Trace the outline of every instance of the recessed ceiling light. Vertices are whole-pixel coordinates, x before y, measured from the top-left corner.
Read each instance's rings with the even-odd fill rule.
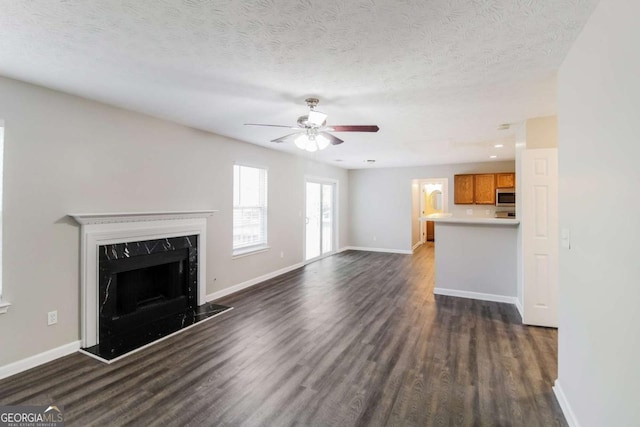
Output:
[[[508,123],[503,123],[498,126],[497,130],[509,130],[511,125]]]
[[[364,161],[367,163],[374,163],[377,161],[373,159],[369,159]]]
[[[336,159],[333,161],[338,162],[343,162],[343,159]]]
[[[497,155],[493,155],[489,156],[491,159],[493,159],[497,158]]]
[[[497,148],[502,148],[505,146],[502,144],[495,144],[494,147]]]

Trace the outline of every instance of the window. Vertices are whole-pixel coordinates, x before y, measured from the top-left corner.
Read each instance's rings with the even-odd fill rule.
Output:
[[[234,165],[233,221],[233,255],[239,255],[256,251],[267,249],[267,170],[263,168],[252,167],[239,165]]]

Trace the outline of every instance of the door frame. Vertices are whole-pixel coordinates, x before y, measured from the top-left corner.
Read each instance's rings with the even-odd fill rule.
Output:
[[[442,184],[442,192],[443,196],[442,201],[443,208],[441,213],[448,213],[449,210],[448,205],[448,178],[422,178],[417,180],[419,185],[419,197],[420,205],[419,203],[420,214],[419,218],[420,224],[420,242],[425,245],[426,241],[426,221],[424,213],[425,209],[425,200],[424,193],[426,184]]]
[[[303,186],[303,208],[302,215],[303,219],[302,223],[303,231],[303,263],[308,264],[332,255],[338,252],[339,244],[339,181],[336,179],[310,175],[304,175]],[[333,243],[331,251],[325,254],[320,253],[320,256],[307,260],[306,257],[306,217],[307,199],[306,186],[307,182],[322,184],[330,184],[334,185],[333,200],[332,225]]]

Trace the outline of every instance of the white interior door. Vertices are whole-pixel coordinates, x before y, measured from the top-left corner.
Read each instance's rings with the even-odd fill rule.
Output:
[[[305,228],[305,260],[310,261],[325,256],[334,252],[335,240],[335,184],[306,180],[306,187]]]
[[[558,327],[557,291],[558,285],[558,203],[557,188],[558,184],[557,163],[557,149],[540,149],[524,150],[522,161],[522,190],[523,202],[522,223],[524,290],[523,295],[524,324],[552,327]]]

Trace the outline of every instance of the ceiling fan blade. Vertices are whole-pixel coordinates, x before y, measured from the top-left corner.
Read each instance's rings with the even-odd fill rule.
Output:
[[[335,145],[342,144],[344,141],[326,132],[319,132],[319,135],[322,135],[327,138],[332,145]]]
[[[297,138],[296,137],[303,133],[304,132],[294,132],[296,133],[289,134],[279,138],[270,141],[273,142],[280,143],[293,141]]]
[[[260,124],[250,123],[246,123],[243,125],[252,126],[258,126],[275,127],[282,128],[297,129],[301,129],[297,126],[280,125],[266,124]]]
[[[377,132],[380,128],[376,125],[334,125],[327,129],[336,132]]]

